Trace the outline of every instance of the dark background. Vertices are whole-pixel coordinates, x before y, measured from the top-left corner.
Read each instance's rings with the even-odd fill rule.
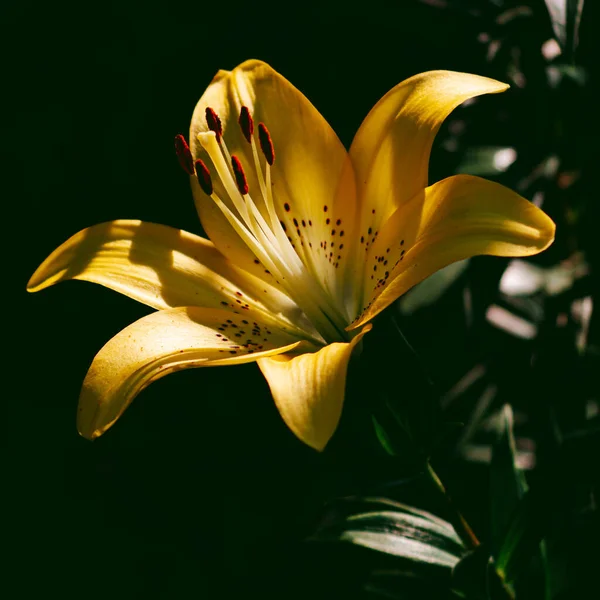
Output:
[[[189,371],[163,379],[144,391],[114,428],[94,444],[80,438],[74,426],[79,387],[95,353],[112,336],[149,309],[102,287],[73,281],[28,297],[25,282],[45,256],[72,234],[89,225],[117,218],[140,218],[200,233],[187,178],[174,159],[173,136],[187,131],[193,107],[218,68],[230,69],[250,57],[265,60],[300,88],[330,122],[346,146],[369,109],[386,91],[410,75],[430,69],[461,70],[503,79],[503,73],[486,58],[486,46],[477,36],[494,20],[469,2],[434,2],[302,3],[106,1],[102,2],[21,2],[2,3],[3,98],[4,178],[9,181],[5,203],[5,263],[11,276],[5,327],[11,359],[5,368],[4,482],[4,566],[6,598],[34,598],[53,595],[64,598],[175,598],[240,596],[275,597],[342,597],[339,574],[343,573],[348,597],[357,576],[343,553],[307,551],[300,542],[318,518],[324,500],[333,494],[370,491],[394,475],[388,462],[374,463],[352,418],[362,410],[350,408],[331,451],[319,456],[301,445],[283,426],[256,366]],[[531,109],[545,105],[543,96],[514,90],[487,98],[472,119],[471,140],[511,144],[515,131],[535,149],[546,141]],[[450,387],[479,349],[455,330],[442,339],[441,328],[456,319],[451,302],[410,332],[422,349],[428,372],[442,391]],[[485,514],[476,500],[486,494],[485,472],[475,469],[456,476],[470,518],[485,531]],[[550,22],[541,1],[531,3],[535,16],[511,33],[526,44],[552,37]],[[432,181],[453,173],[459,159],[435,144]],[[584,107],[579,106],[580,143],[570,146],[574,162],[585,156]],[[591,63],[584,16],[579,57]],[[487,258],[480,273],[501,269],[506,264]],[[559,249],[548,261],[562,259]]]

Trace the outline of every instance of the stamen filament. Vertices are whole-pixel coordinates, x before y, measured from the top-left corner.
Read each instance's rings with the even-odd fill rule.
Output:
[[[248,212],[244,202],[231,173],[229,165],[225,161],[219,145],[216,140],[216,134],[213,132],[202,132],[198,134],[198,139],[210,157],[217,172],[224,185],[227,192],[238,212],[247,223],[249,219]]]
[[[238,234],[250,248],[254,254],[258,257],[262,264],[266,266],[276,278],[282,281],[286,279],[280,271],[269,255],[250,233],[245,226],[224,202],[223,202],[214,191],[210,197],[221,210],[229,222]]]
[[[285,273],[278,267],[283,266],[284,270],[290,272],[277,254],[279,265],[275,262],[266,250],[267,244],[258,242],[234,214],[214,192],[211,197],[221,210],[232,226],[256,256],[271,272],[291,297],[295,299],[298,304],[304,311],[319,332],[327,339],[343,339],[346,335],[343,328],[339,328],[320,307],[317,301],[312,298],[312,282],[301,281],[305,278],[300,276],[300,281],[292,276],[292,280],[296,279],[295,283],[290,283],[290,277],[286,278]]]
[[[305,312],[317,330],[327,339],[335,339],[343,335],[343,330],[338,329],[330,320],[317,303],[304,293],[304,285],[290,285],[289,281],[280,270],[264,247],[251,235],[240,221],[218,196],[214,193],[210,196],[221,210],[232,226],[252,251],[271,272],[292,298],[296,300],[298,304]],[[310,285],[305,290],[311,290]]]
[[[320,280],[316,275],[313,257],[300,241],[295,248],[285,231],[276,211],[273,195],[270,169],[275,157],[271,138],[264,124],[260,123],[258,130],[260,145],[266,160],[264,174],[261,168],[257,145],[254,138],[250,135],[250,143],[260,189],[271,225],[267,221],[250,195],[247,181],[242,164],[236,156],[230,154],[219,129],[220,122],[216,114],[209,114],[207,109],[207,120],[211,131],[198,133],[198,140],[208,154],[239,217],[232,210],[213,190],[205,185],[203,189],[217,205],[236,232],[261,263],[268,269],[278,283],[297,304],[325,339],[346,339],[345,320],[333,303],[329,293],[322,286]],[[211,175],[204,164],[199,161],[195,164],[201,170],[197,173],[202,186]],[[253,130],[247,123],[241,124],[245,138]]]
[[[265,200],[267,199],[267,190],[263,173],[261,168],[257,149],[256,144],[252,137],[250,142],[252,150],[255,167],[255,169],[258,175],[258,180],[262,195]],[[271,207],[267,206],[269,213],[271,219],[273,224],[278,221],[277,215],[271,202]],[[273,217],[276,220],[273,223]]]

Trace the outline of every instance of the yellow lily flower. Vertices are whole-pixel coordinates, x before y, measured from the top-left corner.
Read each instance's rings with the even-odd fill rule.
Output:
[[[74,235],[43,262],[27,285],[32,293],[65,279],[80,279],[102,284],[158,310],[117,333],[96,355],[85,379],[79,401],[78,428],[83,437],[94,438],[105,432],[146,385],[176,370],[195,367],[233,365],[257,360],[284,421],[303,442],[321,451],[335,432],[343,405],[347,367],[354,349],[371,327],[369,321],[411,287],[446,265],[475,255],[522,256],[537,254],[553,242],[555,225],[546,214],[514,192],[498,184],[472,176],[457,175],[428,186],[428,160],[434,136],[447,115],[467,98],[505,91],[509,86],[481,76],[437,70],[412,77],[389,91],[367,115],[347,152],[329,125],[302,93],[265,63],[251,59],[231,71],[219,71],[196,106],[191,123],[189,148],[182,135],[175,138],[178,157],[189,174],[200,221],[212,241],[162,225],[123,220],[93,226]]]

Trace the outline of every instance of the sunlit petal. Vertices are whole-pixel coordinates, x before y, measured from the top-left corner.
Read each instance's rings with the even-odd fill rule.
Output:
[[[78,428],[82,436],[92,439],[99,436],[115,422],[135,397],[152,382],[177,370],[198,367],[237,364],[254,361],[258,358],[293,350],[303,343],[283,331],[272,329],[259,321],[250,322],[242,316],[224,310],[182,307],[155,312],[133,323],[110,340],[95,357],[83,384],[78,408]]]
[[[511,190],[499,184],[473,176],[461,175],[445,179],[429,187],[396,212],[381,231],[369,254],[370,263],[375,267],[386,269],[383,283],[379,286],[374,280],[365,299],[365,311],[351,328],[355,328],[372,318],[410,288],[446,265],[475,255],[526,256],[537,254],[547,248],[554,239],[555,225],[544,212]],[[386,266],[378,261],[383,255]]]
[[[428,185],[428,165],[432,143],[440,126],[449,113],[466,99],[483,94],[501,92],[507,89],[507,85],[494,80],[470,74],[445,71],[431,71],[411,77],[390,90],[373,108],[363,122],[352,143],[350,151],[358,183],[360,211],[358,237],[366,240],[381,229],[383,223],[399,207],[413,197]]]
[[[341,414],[344,398],[348,364],[353,350],[367,332],[372,328],[368,324],[350,343],[333,343],[315,353],[298,355],[283,354],[270,358],[260,359],[258,363],[269,384],[274,400],[283,419],[288,426],[300,440],[317,450],[322,451],[336,430]]]
[[[293,302],[282,293],[233,265],[207,240],[187,232],[161,225],[133,220],[120,220],[97,225],[77,233],[53,252],[36,271],[28,283],[28,291],[35,292],[67,279],[79,279],[101,284],[157,309],[181,306],[193,306],[238,310],[254,314],[285,314],[293,317],[298,311]]]

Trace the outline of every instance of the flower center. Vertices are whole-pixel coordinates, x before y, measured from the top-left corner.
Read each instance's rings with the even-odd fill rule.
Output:
[[[229,203],[224,202],[215,191],[210,170],[200,158],[193,165],[201,188],[220,209],[230,224],[258,260],[302,310],[326,341],[330,342],[350,339],[345,329],[348,320],[344,316],[314,273],[310,251],[301,243],[295,243],[288,233],[283,219],[278,215],[274,198],[271,171],[275,161],[275,148],[265,123],[259,123],[256,136],[253,119],[247,107],[243,106],[240,112],[238,123],[245,140],[251,146],[252,165],[246,165],[246,169],[253,169],[258,190],[250,190],[244,166],[238,156],[231,155],[223,138],[223,131],[220,119],[213,109],[206,108],[206,121],[210,131],[198,133],[198,140],[210,158],[214,171],[227,195]],[[189,172],[189,162],[186,158],[181,164]],[[261,201],[260,205],[255,202],[251,194]],[[285,204],[282,210],[290,210]]]

